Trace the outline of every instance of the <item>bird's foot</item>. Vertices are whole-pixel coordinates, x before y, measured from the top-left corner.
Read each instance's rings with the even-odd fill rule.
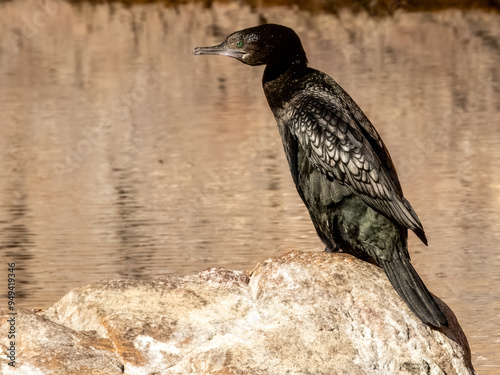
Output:
[[[331,248],[327,246],[325,248],[324,252],[329,253],[336,253],[341,251],[341,249],[336,245],[334,245],[333,248]]]

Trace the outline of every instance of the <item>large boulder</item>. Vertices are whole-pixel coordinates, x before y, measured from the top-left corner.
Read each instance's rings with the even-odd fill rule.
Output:
[[[449,321],[449,328],[434,329],[420,322],[397,295],[381,269],[346,254],[332,254],[294,251],[279,257],[260,262],[250,274],[218,268],[209,269],[192,276],[159,278],[151,281],[124,280],[106,280],[73,290],[43,314],[22,310],[17,314],[16,371],[8,366],[4,355],[0,361],[2,373],[7,374],[252,374],[399,374],[474,374],[467,340],[451,310],[438,300]],[[6,334],[0,340],[3,350],[8,348]],[[2,331],[7,332],[6,320],[2,319]]]

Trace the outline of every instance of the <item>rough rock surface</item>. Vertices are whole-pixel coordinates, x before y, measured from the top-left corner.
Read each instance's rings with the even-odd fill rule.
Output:
[[[18,311],[17,366],[15,370],[8,366],[4,355],[0,360],[0,372],[4,374],[201,374],[412,374],[474,374],[466,338],[451,310],[440,301],[450,323],[448,328],[437,330],[424,325],[410,311],[394,290],[381,269],[345,254],[294,252],[259,263],[248,277],[240,272],[223,269],[210,269],[193,276],[160,278],[150,281],[122,280],[106,280],[73,290],[46,312],[35,313],[24,310]],[[2,310],[1,331],[7,332],[6,312]],[[6,350],[7,338],[3,334],[0,340],[2,351]]]

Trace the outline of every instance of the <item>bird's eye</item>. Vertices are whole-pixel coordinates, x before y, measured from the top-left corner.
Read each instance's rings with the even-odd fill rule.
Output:
[[[243,42],[242,41],[238,41],[236,44],[238,48],[241,48],[243,46]]]

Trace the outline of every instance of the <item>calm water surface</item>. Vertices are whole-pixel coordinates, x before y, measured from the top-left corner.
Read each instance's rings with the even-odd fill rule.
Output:
[[[431,245],[427,249],[412,234],[410,244],[413,262],[430,289],[452,307],[468,336],[476,369],[482,374],[500,374],[500,173],[500,15],[480,12],[398,13],[392,18],[377,20],[344,12],[338,16],[297,12],[288,8],[251,9],[219,4],[208,10],[194,4],[165,9],[160,5],[131,6],[53,3],[43,12],[38,2],[22,0],[0,4],[0,162],[0,253],[4,262],[0,277],[6,279],[6,262],[17,262],[18,305],[29,308],[47,308],[73,288],[108,277],[153,278],[164,274],[186,275],[215,265],[240,270],[252,268],[257,261],[292,249],[316,251],[323,250],[290,178],[276,126],[261,89],[262,67],[253,68],[223,57],[192,57],[192,47],[219,43],[229,32],[265,21],[288,24],[300,34],[312,65],[330,74],[355,98],[381,133],[398,168],[405,192],[423,223]]]

